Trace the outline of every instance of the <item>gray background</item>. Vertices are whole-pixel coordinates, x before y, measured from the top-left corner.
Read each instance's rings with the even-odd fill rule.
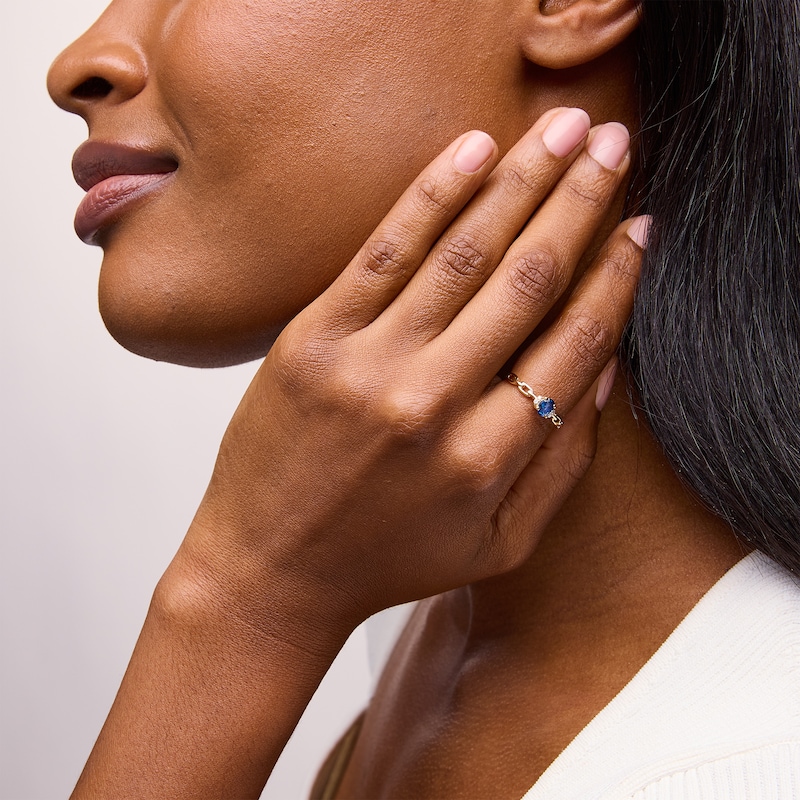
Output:
[[[2,143],[0,350],[2,444],[0,448],[0,643],[0,799],[7,800],[67,797],[108,711],[144,617],[152,589],[183,536],[207,482],[221,435],[256,365],[217,371],[198,371],[145,361],[126,353],[106,334],[96,308],[96,282],[101,252],[80,243],[72,231],[72,216],[83,192],[73,183],[69,167],[72,152],[87,134],[82,121],[56,109],[45,92],[45,74],[51,59],[101,13],[106,0],[30,0],[5,4],[0,29],[0,62],[3,79]],[[265,791],[264,797],[288,800],[306,795],[316,767],[336,736],[367,699],[369,678],[363,629],[354,634],[312,703]]]

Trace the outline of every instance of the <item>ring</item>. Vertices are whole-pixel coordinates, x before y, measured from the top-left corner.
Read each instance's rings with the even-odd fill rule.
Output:
[[[526,383],[520,380],[515,373],[509,373],[506,377],[507,381],[516,386],[523,395],[532,400],[535,409],[539,416],[550,420],[556,428],[560,428],[563,424],[563,420],[556,412],[556,406],[555,401],[551,398],[537,395],[531,387]]]

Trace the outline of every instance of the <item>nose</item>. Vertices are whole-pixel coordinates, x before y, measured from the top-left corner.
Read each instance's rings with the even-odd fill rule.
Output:
[[[53,101],[64,110],[81,115],[88,122],[93,111],[102,106],[111,106],[123,103],[139,94],[147,84],[147,65],[143,55],[135,44],[121,39],[101,26],[103,18],[59,55],[50,68],[47,79],[47,87]]]

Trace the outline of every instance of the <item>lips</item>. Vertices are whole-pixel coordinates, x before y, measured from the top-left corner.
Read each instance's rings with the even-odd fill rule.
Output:
[[[74,222],[76,233],[86,243],[94,244],[98,233],[141,199],[161,186],[172,177],[178,165],[176,160],[168,156],[122,145],[88,141],[78,148],[72,162],[73,174],[77,183],[87,192],[77,211]]]

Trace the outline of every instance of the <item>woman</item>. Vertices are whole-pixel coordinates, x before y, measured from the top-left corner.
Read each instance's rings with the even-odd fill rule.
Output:
[[[646,2],[611,0],[410,4],[115,0],[100,20],[55,62],[48,83],[56,103],[87,118],[91,137],[74,159],[75,176],[88,192],[75,220],[79,236],[105,249],[99,297],[106,325],[125,347],[149,357],[209,367],[268,355],[226,433],[207,493],[179,552],[159,583],[132,662],[74,796],[256,797],[311,694],[350,630],[380,608],[423,597],[386,666],[371,706],[321,774],[319,793],[347,797],[787,797],[800,791],[799,590],[789,571],[798,565],[798,431],[796,423],[798,196],[796,163],[799,12],[794,2]],[[613,355],[630,312],[649,218],[619,219],[628,191],[630,209],[645,208],[656,220],[625,350],[633,393],[614,381]],[[627,130],[642,130],[633,169]]]

